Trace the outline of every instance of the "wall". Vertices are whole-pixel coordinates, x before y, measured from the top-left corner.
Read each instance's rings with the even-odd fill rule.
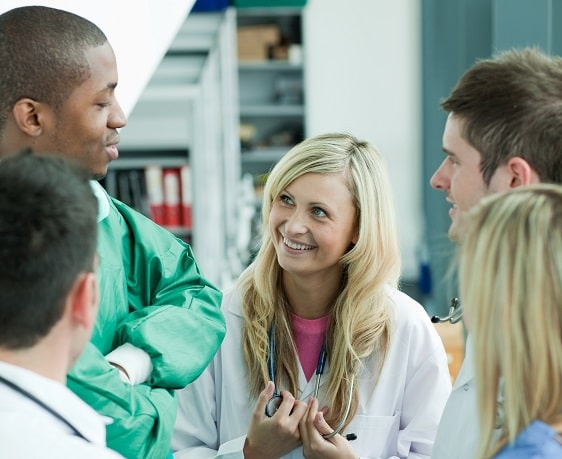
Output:
[[[422,203],[421,142],[421,39],[421,0],[309,0],[306,8],[304,29],[307,111],[307,136],[335,130],[349,132],[376,145],[385,157],[391,178],[398,217],[400,242],[403,258],[403,278],[416,279],[418,274],[417,251],[423,232]]]
[[[67,0],[2,0],[0,4],[0,14],[15,7],[30,5],[45,5],[73,12],[93,21],[104,31],[116,54],[119,74],[119,85],[116,92],[119,101],[126,114],[130,113],[141,93],[193,5],[195,0],[106,0],[85,1]]]
[[[448,239],[447,233],[450,223],[448,212],[450,205],[446,202],[444,193],[432,189],[429,184],[430,177],[445,157],[442,148],[442,135],[447,115],[439,106],[440,101],[447,96],[463,72],[478,58],[488,57],[491,52],[491,33],[492,27],[491,0],[423,0],[422,9],[422,30],[423,110],[422,115],[423,137],[423,206],[427,229],[426,240],[432,277],[431,290],[423,303],[431,314],[446,314],[450,297],[458,294],[454,277],[449,274],[455,248]]]

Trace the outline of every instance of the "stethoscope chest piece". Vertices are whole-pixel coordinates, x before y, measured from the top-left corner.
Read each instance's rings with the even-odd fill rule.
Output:
[[[282,402],[282,396],[274,394],[268,401],[265,408],[265,414],[269,417],[271,417],[276,413],[280,406]]]

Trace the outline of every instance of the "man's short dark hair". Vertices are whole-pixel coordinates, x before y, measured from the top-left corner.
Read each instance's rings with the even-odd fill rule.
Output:
[[[494,58],[481,60],[465,72],[451,93],[441,104],[442,108],[460,119],[464,124],[463,138],[481,153],[481,170],[487,185],[498,167],[507,163],[510,158],[517,156],[525,159],[537,173],[542,182],[562,183],[562,58],[549,56],[532,47],[518,50],[514,49],[500,54]]]
[[[0,346],[12,349],[25,348],[31,346],[48,333],[54,324],[61,318],[64,308],[65,299],[80,273],[93,271],[97,237],[97,202],[89,182],[87,172],[61,157],[27,152],[0,160]]]
[[[74,89],[90,77],[90,69],[84,53],[89,49],[100,46],[107,42],[106,36],[96,25],[84,18],[66,11],[42,6],[28,6],[14,9],[0,15],[0,60],[1,64],[0,79],[0,134],[4,130],[7,116],[17,101],[25,97],[52,105],[55,110],[59,109]]]

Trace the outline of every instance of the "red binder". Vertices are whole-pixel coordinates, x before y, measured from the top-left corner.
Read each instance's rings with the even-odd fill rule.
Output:
[[[192,226],[192,205],[191,182],[191,170],[190,165],[186,164],[180,168],[181,186],[181,196],[182,218],[182,225],[190,230]]]
[[[180,171],[177,167],[173,169],[163,169],[163,176],[164,200],[164,224],[167,226],[181,226],[181,205],[180,182]]]

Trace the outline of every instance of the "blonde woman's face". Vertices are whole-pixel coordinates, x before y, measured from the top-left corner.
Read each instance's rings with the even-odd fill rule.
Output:
[[[351,194],[348,189],[343,174],[323,174],[309,173],[298,178],[285,188],[273,202],[269,220],[269,230],[277,255],[277,259],[282,269],[293,274],[305,276],[317,275],[326,276],[341,276],[339,261],[351,244],[357,241],[358,228],[356,222],[356,211]]]

